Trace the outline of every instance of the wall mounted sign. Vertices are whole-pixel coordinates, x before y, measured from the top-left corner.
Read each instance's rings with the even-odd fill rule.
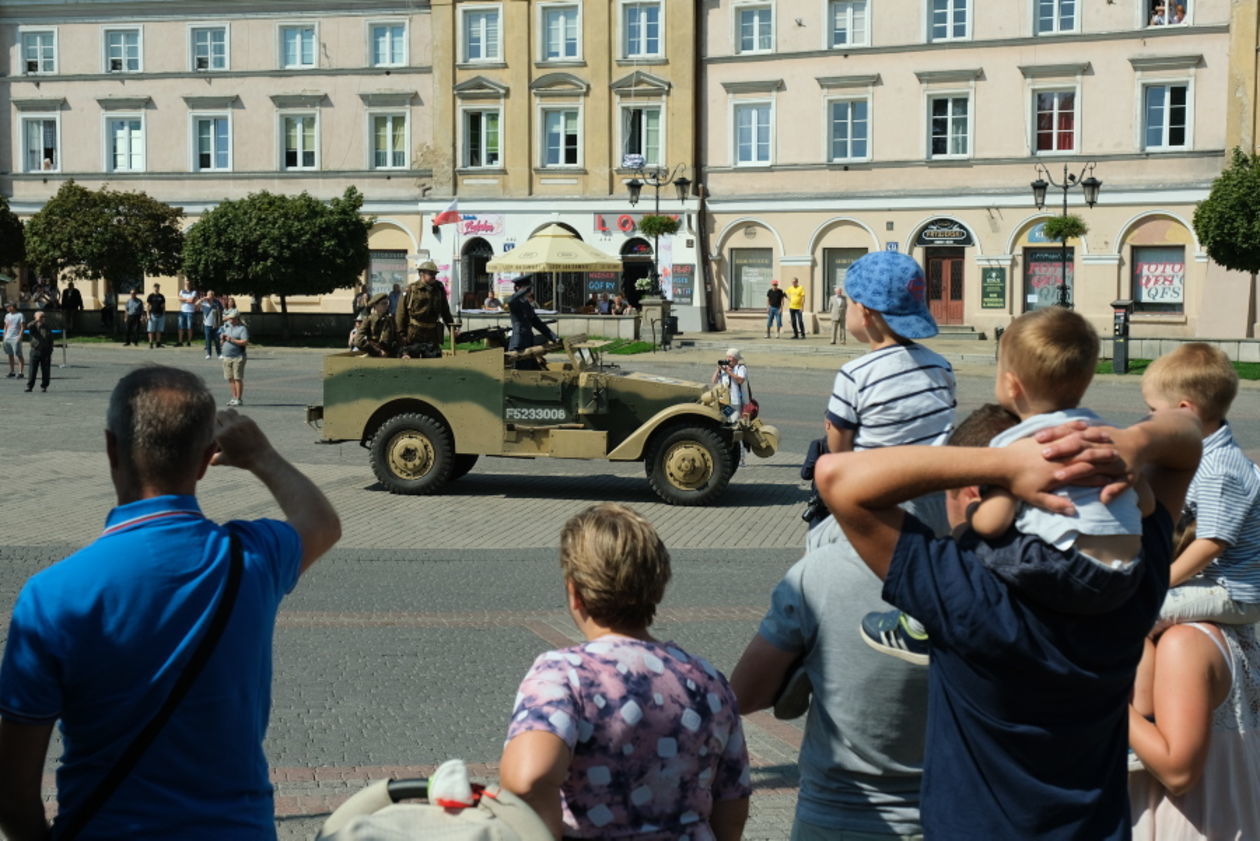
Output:
[[[671,276],[672,290],[672,299],[674,303],[682,305],[692,305],[694,296],[694,286],[695,264],[673,264]]]
[[[1006,309],[1006,269],[1002,267],[990,267],[982,269],[981,309]]]
[[[919,247],[948,246],[971,246],[975,244],[971,232],[954,220],[945,218],[938,218],[928,223],[919,233],[914,244]]]
[[[503,235],[505,228],[505,217],[501,214],[464,214],[460,222],[460,234],[465,237],[478,236],[494,236]]]

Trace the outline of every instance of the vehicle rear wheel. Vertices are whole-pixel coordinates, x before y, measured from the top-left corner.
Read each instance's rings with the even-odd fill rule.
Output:
[[[370,445],[371,464],[376,477],[392,494],[429,494],[438,491],[451,477],[455,459],[451,433],[443,423],[429,416],[420,414],[402,414],[389,419],[378,429]]]
[[[460,478],[472,470],[478,459],[478,454],[455,454],[452,469],[449,479],[453,481]]]
[[[664,431],[655,437],[647,454],[645,466],[650,485],[656,494],[669,505],[703,505],[712,503],[723,493],[733,474],[735,462],[732,458],[732,448],[718,431],[701,426],[677,426]]]

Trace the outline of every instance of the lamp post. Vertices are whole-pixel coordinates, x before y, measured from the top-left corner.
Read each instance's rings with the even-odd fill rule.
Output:
[[[1102,182],[1092,174],[1096,163],[1088,162],[1079,173],[1070,173],[1067,164],[1063,165],[1063,181],[1056,181],[1046,166],[1040,163],[1036,165],[1037,178],[1030,185],[1032,189],[1035,203],[1038,210],[1044,209],[1048,187],[1053,187],[1062,190],[1063,197],[1061,217],[1066,218],[1068,214],[1067,198],[1069,189],[1078,185],[1082,188],[1087,206],[1091,208],[1097,203],[1099,192]],[[1068,293],[1067,270],[1067,235],[1061,237],[1060,250],[1061,272],[1059,292],[1059,305],[1068,308],[1073,306]]]
[[[623,165],[635,171],[632,177],[626,184],[631,206],[637,206],[644,185],[655,189],[654,204],[654,215],[660,215],[660,190],[672,183],[676,188],[679,201],[685,204],[692,181],[683,175],[686,169],[686,164],[679,164],[673,168],[653,167],[647,170],[642,155],[627,155],[623,161]],[[653,239],[652,270],[651,278],[656,290],[660,290],[660,280],[658,259],[659,249],[659,233],[655,233]]]

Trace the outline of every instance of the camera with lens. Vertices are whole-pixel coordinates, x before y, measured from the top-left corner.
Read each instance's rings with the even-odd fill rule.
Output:
[[[720,367],[725,367],[729,366],[729,362],[726,358],[722,358],[717,361],[717,365]]]

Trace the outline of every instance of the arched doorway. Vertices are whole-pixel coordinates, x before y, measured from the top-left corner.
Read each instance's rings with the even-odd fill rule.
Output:
[[[650,242],[640,237],[633,237],[626,240],[619,252],[623,262],[622,283],[622,292],[633,306],[638,307],[640,293],[636,286],[637,280],[651,276],[653,253]]]
[[[476,237],[467,241],[462,248],[461,257],[460,276],[463,280],[463,299],[461,303],[461,309],[479,309],[490,291],[492,281],[490,273],[486,270],[486,264],[494,255],[493,247],[483,238]]]

